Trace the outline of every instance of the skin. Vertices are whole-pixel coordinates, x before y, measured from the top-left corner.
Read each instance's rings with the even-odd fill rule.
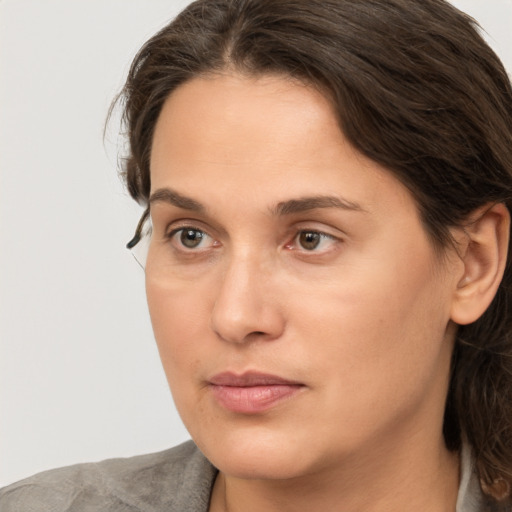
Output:
[[[194,79],[179,88],[167,99],[155,130],[151,161],[153,233],[146,268],[147,296],[154,332],[167,378],[178,410],[195,443],[220,471],[212,494],[211,511],[294,510],[419,510],[454,511],[458,484],[458,459],[446,450],[442,435],[442,422],[455,329],[451,317],[465,269],[462,259],[448,249],[443,260],[436,254],[420,220],[414,199],[405,187],[387,171],[352,148],[340,131],[329,103],[317,90],[282,77],[247,78],[232,73]],[[239,374],[250,370],[273,374],[303,384],[297,393],[260,414],[238,414],[223,407],[213,395],[208,380],[225,370]],[[322,205],[311,209],[279,211],[279,204],[314,196],[337,197],[345,207]],[[197,248],[184,247],[180,230],[185,227],[204,234]],[[318,247],[301,245],[308,233],[321,233]]]

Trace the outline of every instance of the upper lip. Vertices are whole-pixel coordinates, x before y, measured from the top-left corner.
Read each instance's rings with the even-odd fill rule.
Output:
[[[223,372],[216,375],[209,379],[209,383],[218,386],[245,387],[272,385],[302,385],[302,383],[283,378],[275,375],[252,371],[249,371],[241,374],[237,374],[232,372]]]

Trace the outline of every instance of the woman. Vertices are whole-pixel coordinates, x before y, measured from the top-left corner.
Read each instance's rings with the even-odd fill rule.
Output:
[[[512,181],[512,89],[501,63],[480,37],[469,19],[442,0],[234,0],[203,0],[194,3],[143,47],[133,64],[122,96],[130,145],[124,177],[132,197],[147,207],[130,248],[147,241],[146,288],[154,332],[174,400],[193,441],[164,453],[54,471],[6,488],[0,496],[1,509],[82,510],[366,510],[419,510],[454,511],[511,510],[512,383],[510,231]]]

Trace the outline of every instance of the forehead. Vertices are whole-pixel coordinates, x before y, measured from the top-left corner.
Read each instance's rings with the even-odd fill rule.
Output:
[[[152,192],[162,187],[168,187],[200,200],[223,201],[229,196],[230,201],[240,200],[240,206],[245,206],[257,200],[261,203],[276,203],[295,197],[318,195],[331,195],[335,192],[356,203],[365,202],[364,208],[372,209],[374,203],[412,201],[409,192],[387,171],[355,150],[346,140],[341,131],[331,104],[316,88],[286,78],[273,76],[250,78],[234,75],[216,75],[190,80],[172,93],[165,103],[155,129],[151,159]]]
[[[296,146],[297,141],[306,139],[310,142],[304,150],[314,147],[318,141],[326,151],[329,146],[343,143],[331,105],[316,89],[288,78],[269,76],[254,78],[236,75],[213,75],[188,81],[174,91],[166,101],[156,126],[151,163],[153,168],[158,165],[159,147],[160,141],[178,157],[191,158],[190,149],[208,149],[211,155],[228,162],[249,162],[257,158],[259,162],[266,154],[269,158],[275,158],[279,149],[284,153],[291,145]]]

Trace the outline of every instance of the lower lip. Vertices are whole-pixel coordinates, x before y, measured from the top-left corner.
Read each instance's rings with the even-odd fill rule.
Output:
[[[265,385],[242,387],[234,386],[210,385],[210,388],[217,402],[223,407],[233,412],[245,414],[255,414],[267,411],[281,402],[297,394],[304,386],[298,385],[277,384],[279,385]]]

